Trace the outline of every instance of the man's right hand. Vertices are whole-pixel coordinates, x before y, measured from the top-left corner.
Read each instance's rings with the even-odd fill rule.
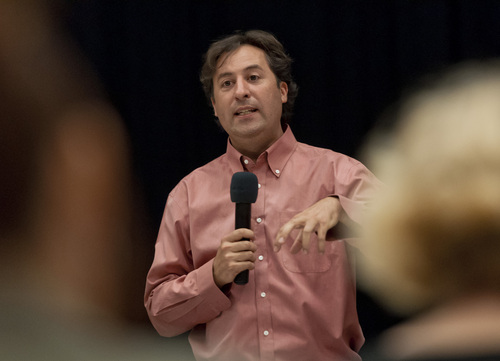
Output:
[[[241,272],[245,270],[250,270],[254,269],[254,263],[256,259],[255,252],[258,248],[253,241],[254,237],[254,233],[250,229],[242,228],[234,231],[222,238],[222,239],[213,263],[213,274],[216,285],[220,288],[229,283],[233,282],[235,277]],[[249,239],[243,241],[241,239]]]

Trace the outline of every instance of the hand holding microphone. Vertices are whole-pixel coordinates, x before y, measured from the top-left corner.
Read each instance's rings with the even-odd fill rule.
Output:
[[[256,245],[252,242],[254,235],[251,229],[251,204],[257,200],[258,184],[257,178],[253,173],[247,172],[238,172],[233,175],[230,189],[231,197],[231,201],[235,203],[235,231],[234,231],[222,238],[220,246],[215,257],[213,267],[214,281],[220,288],[225,285],[234,281],[237,284],[246,284],[248,281],[248,270],[254,268]]]

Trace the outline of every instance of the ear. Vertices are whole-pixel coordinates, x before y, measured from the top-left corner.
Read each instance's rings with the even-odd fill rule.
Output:
[[[210,98],[214,112],[214,114],[217,118],[218,117],[215,105],[215,101],[213,97]]]
[[[280,84],[280,87],[279,87],[281,95],[281,99],[282,103],[286,103],[288,98],[288,87],[287,83],[282,81]]]

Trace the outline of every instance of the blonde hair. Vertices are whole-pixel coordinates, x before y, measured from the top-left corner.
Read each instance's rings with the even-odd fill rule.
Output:
[[[366,221],[365,272],[362,283],[381,297],[383,301],[398,311],[411,311],[463,293],[487,290],[500,291],[500,64],[496,62],[458,66],[439,79],[432,88],[422,90],[404,103],[398,116],[398,125],[391,135],[376,134],[365,152],[370,155],[366,161],[376,174],[386,183],[387,187],[378,197]]]

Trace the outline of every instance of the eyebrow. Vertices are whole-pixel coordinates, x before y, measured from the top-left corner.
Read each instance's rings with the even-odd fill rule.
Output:
[[[263,69],[260,65],[256,64],[253,64],[248,66],[242,71],[246,71],[256,69],[263,70]],[[218,75],[217,80],[218,81],[222,78],[224,77],[233,75],[233,72],[225,72]]]

